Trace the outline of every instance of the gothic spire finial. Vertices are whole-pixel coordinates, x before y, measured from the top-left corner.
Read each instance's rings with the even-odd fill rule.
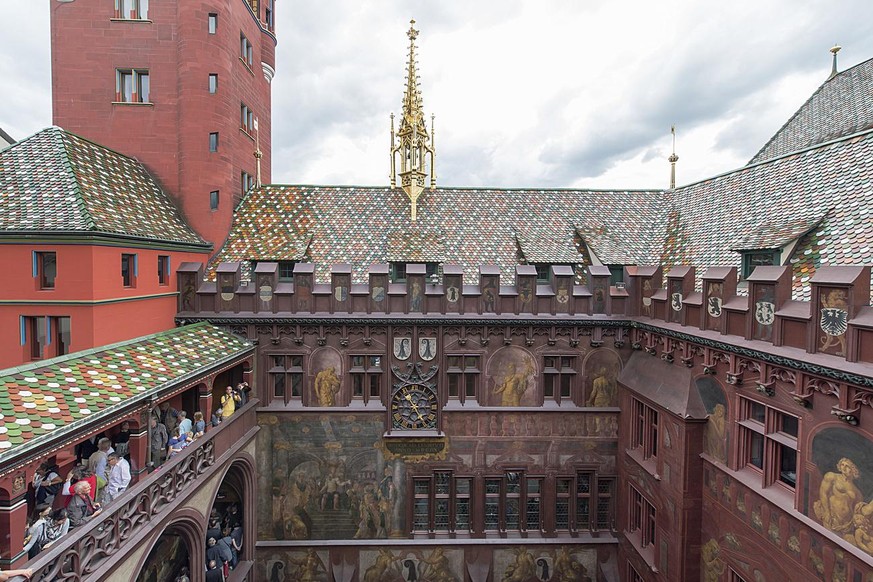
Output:
[[[415,21],[411,20],[407,35],[410,40],[406,76],[406,82],[398,130],[394,132],[393,113],[391,124],[391,170],[390,177],[393,188],[399,175],[401,185],[411,202],[411,221],[417,220],[417,202],[425,187],[425,176],[430,173],[431,190],[435,188],[434,151],[422,107],[422,101],[417,66],[415,41],[419,33],[415,28]],[[396,170],[396,159],[399,154],[400,170]]]
[[[829,51],[833,54],[833,59],[832,70],[828,78],[828,80],[832,78],[837,75],[838,71],[837,66],[837,53],[841,50],[841,46],[835,43],[833,47]]]
[[[676,134],[675,125],[671,126],[672,141],[673,143],[672,148],[672,152],[668,159],[671,165],[670,190],[675,189],[676,179],[676,163],[679,158],[676,152]]]

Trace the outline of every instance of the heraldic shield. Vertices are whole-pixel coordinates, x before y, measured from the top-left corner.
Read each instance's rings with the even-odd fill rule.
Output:
[[[758,323],[762,325],[771,325],[775,320],[775,304],[764,301],[756,302],[755,318]]]
[[[820,325],[823,332],[828,335],[833,336],[842,336],[847,330],[848,313],[846,310],[834,308],[823,308],[821,311]]]

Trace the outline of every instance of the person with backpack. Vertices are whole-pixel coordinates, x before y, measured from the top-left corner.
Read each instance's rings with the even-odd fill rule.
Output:
[[[37,518],[29,528],[23,549],[28,553],[28,559],[32,559],[38,555],[42,550],[45,543],[45,530],[49,521],[49,517],[52,511],[51,506],[47,504],[41,504],[36,507],[37,514]]]

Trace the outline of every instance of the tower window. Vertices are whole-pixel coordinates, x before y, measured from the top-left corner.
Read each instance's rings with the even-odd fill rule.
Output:
[[[267,26],[268,30],[273,31],[274,29],[274,0],[265,0],[265,15],[264,19]]]
[[[253,46],[245,36],[242,32],[240,35],[240,47],[241,49],[240,58],[247,66],[251,67],[253,63]]]
[[[209,152],[218,152],[219,136],[219,132],[211,132],[209,135]]]
[[[136,20],[143,20],[148,18],[148,0],[115,0],[115,16],[117,19]]]
[[[218,15],[215,13],[209,13],[208,16],[208,34],[216,34],[218,25]]]
[[[241,129],[247,133],[251,134],[254,129],[254,121],[253,112],[248,106],[242,103],[240,108],[241,112]]]
[[[217,190],[215,191],[211,191],[209,196],[210,202],[210,210],[217,210],[219,206],[219,191]]]
[[[241,173],[241,191],[243,195],[251,189],[254,185],[254,180],[252,176],[243,170]]]
[[[210,94],[214,94],[217,93],[218,83],[218,74],[209,74],[208,89]]]
[[[127,69],[118,69],[116,72],[116,102],[129,103],[150,103],[150,92],[149,73],[147,70]]]

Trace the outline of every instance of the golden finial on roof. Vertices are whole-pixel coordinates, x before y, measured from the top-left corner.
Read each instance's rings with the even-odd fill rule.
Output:
[[[673,144],[672,148],[672,152],[668,159],[671,164],[671,168],[670,189],[675,189],[676,177],[676,163],[679,158],[675,150],[676,139],[676,135],[675,124],[671,128],[672,140]]]
[[[402,188],[411,201],[411,220],[417,220],[417,202],[425,187],[425,176],[430,173],[430,189],[434,189],[436,185],[434,165],[434,149],[430,136],[433,132],[433,120],[430,135],[427,128],[424,114],[422,110],[422,103],[415,51],[415,40],[420,32],[414,28],[415,21],[411,20],[407,35],[410,40],[406,84],[398,130],[394,131],[394,115],[391,113],[391,145],[390,150],[391,160],[390,179],[392,188],[396,187],[398,175]],[[398,155],[400,160],[400,170],[395,166]]]

